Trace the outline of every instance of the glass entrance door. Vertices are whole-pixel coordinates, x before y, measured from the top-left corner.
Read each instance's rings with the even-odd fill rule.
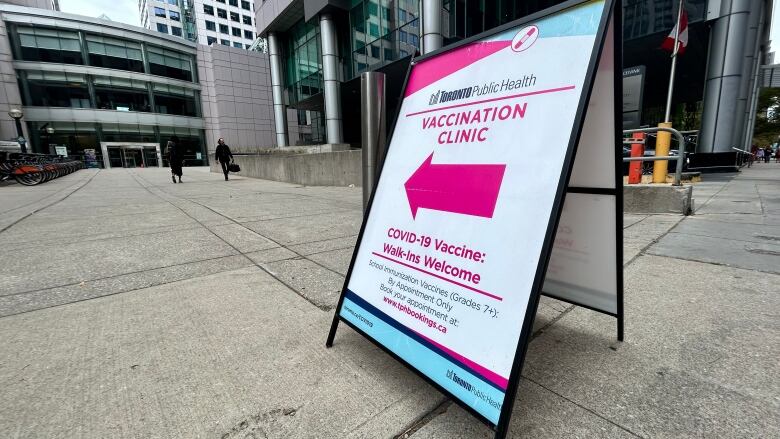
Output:
[[[158,167],[158,160],[157,153],[155,148],[145,148],[141,151],[143,151],[143,155],[145,167]]]
[[[144,162],[143,150],[139,149],[123,148],[124,158],[124,167],[127,168],[145,167]]]
[[[108,147],[108,154],[111,168],[116,168],[157,167],[157,156],[155,148],[141,147],[131,147],[119,146],[117,147]]]

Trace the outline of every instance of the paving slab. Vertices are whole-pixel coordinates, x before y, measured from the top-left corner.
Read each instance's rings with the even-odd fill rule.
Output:
[[[760,277],[749,271],[663,257],[641,256],[626,270],[626,342],[617,345],[612,334],[613,319],[578,307],[566,314],[531,343],[523,375],[562,396],[643,437],[778,437],[780,426],[775,415],[780,409],[780,382],[777,365],[780,353],[778,317],[780,276],[765,273]],[[670,279],[686,279],[678,283],[666,282]]]
[[[90,280],[72,284],[21,293],[0,296],[0,317],[18,314],[116,294],[133,291],[139,289],[198,277],[245,267],[252,266],[253,262],[242,256],[236,255],[195,262],[180,264],[99,279]]]
[[[344,212],[320,214],[301,217],[295,217],[248,223],[244,223],[245,226],[259,233],[285,245],[299,244],[326,239],[338,238],[357,234],[362,223],[362,212],[349,211]]]
[[[296,258],[300,258],[300,255],[284,247],[273,247],[275,248],[248,253],[245,255],[255,263],[265,267],[267,263],[276,262],[288,259]]]
[[[647,254],[666,256],[689,260],[719,264],[772,273],[780,273],[780,242],[770,241],[763,243],[749,242],[726,238],[684,234],[672,232],[665,236],[656,244],[647,250]]]
[[[346,277],[346,275],[354,252],[352,247],[338,250],[328,251],[314,254],[307,256],[307,258],[324,266]]]
[[[335,250],[339,250],[347,248],[354,248],[357,240],[357,234],[354,235],[313,241],[300,244],[290,245],[289,248],[304,256],[316,253],[320,253]]]
[[[634,434],[590,412],[585,408],[574,404],[537,384],[527,380],[522,380],[518,389],[518,399],[513,409],[509,437],[522,438],[586,438],[590,437],[607,438],[636,438]],[[494,431],[474,420],[473,416],[457,405],[451,404],[445,408],[443,412],[428,422],[418,430],[407,436],[413,439],[423,438],[460,439],[482,438],[489,439],[494,437]]]
[[[404,430],[421,411],[430,410],[442,402],[440,395],[398,364],[390,361],[374,347],[344,325],[332,349],[326,349],[323,342],[332,317],[300,298],[257,268],[244,269],[0,319],[0,351],[4,353],[0,368],[0,383],[4,396],[0,401],[0,436],[22,438],[125,437],[265,437],[270,438],[389,437]]]
[[[335,307],[344,284],[344,276],[307,259],[299,258],[294,258],[269,263],[265,265],[272,274],[288,285],[299,294],[321,309],[329,310]]]
[[[144,235],[115,238],[99,241],[88,241],[42,247],[38,246],[14,249],[12,257],[5,257],[0,265],[0,295],[32,291],[124,274],[190,262],[201,261],[236,254],[235,250],[204,229],[173,230],[163,235],[151,237]]]

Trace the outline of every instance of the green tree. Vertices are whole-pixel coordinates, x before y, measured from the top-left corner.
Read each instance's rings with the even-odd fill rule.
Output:
[[[753,135],[753,144],[764,146],[778,141],[778,136],[780,136],[780,88],[762,88],[759,93],[755,125]]]

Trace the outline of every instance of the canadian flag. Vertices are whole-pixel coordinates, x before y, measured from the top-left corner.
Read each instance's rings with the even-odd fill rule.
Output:
[[[683,9],[680,19],[679,26],[680,24],[680,32],[678,38],[678,54],[682,56],[688,43],[688,25],[687,12]],[[677,28],[676,24],[670,33],[662,43],[661,48],[670,52],[673,52],[674,47],[675,33]]]

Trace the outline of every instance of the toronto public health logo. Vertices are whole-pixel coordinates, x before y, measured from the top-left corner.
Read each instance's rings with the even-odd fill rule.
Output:
[[[432,94],[429,103],[429,105],[434,105],[438,103],[439,101],[440,95],[440,91],[435,92],[437,93]]]

